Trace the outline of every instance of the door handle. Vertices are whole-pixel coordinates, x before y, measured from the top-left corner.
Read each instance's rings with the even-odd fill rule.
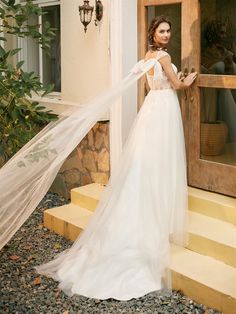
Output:
[[[186,66],[182,72],[182,77],[183,79],[187,77],[188,73],[188,69]],[[188,97],[186,89],[184,89],[184,100],[187,100]]]
[[[192,87],[191,85],[188,89],[188,93],[186,89],[184,91],[184,99],[187,100],[189,98],[190,102],[193,102],[194,101],[194,97],[192,91]],[[189,69],[187,68],[188,67],[184,68],[183,73],[184,78],[188,76],[191,73],[195,72],[195,68],[193,66],[189,72]],[[189,94],[189,97],[188,96]]]
[[[189,72],[188,68],[184,68],[183,73],[184,78],[188,76]]]
[[[184,77],[185,77],[194,72],[195,72],[195,68],[193,66],[189,72],[189,69],[187,67],[183,69],[185,70],[182,71]]]
[[[194,96],[192,88],[192,84],[189,89],[190,102],[193,102],[194,100]],[[192,66],[190,74],[191,73],[196,72],[195,68],[193,67]]]

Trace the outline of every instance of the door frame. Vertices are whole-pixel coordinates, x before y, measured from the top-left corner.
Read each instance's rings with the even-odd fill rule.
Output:
[[[199,73],[200,56],[200,44],[196,45],[196,42],[200,43],[200,33],[195,30],[199,28],[199,23],[198,16],[199,18],[198,5],[197,6],[198,0],[138,0],[138,24],[139,44],[138,49],[139,55],[139,59],[143,58],[147,49],[147,10],[149,6],[157,6],[166,5],[181,4],[181,69],[196,69]],[[190,120],[191,108],[194,101],[196,109],[198,107],[195,103],[199,100],[193,95],[197,94],[197,87],[195,85],[185,92],[181,92],[181,99],[180,103],[182,115],[185,138],[186,151],[186,155],[189,156],[189,149],[191,141],[190,132]],[[146,79],[142,78],[139,83],[139,96],[138,94],[139,104],[142,104],[145,96],[145,87]],[[194,40],[191,38],[194,33]],[[188,169],[189,162],[187,162],[187,167]],[[194,47],[192,46],[194,41]]]
[[[188,185],[211,191],[236,197],[236,167],[231,165],[224,164],[201,159],[200,152],[200,87],[227,88],[236,88],[236,76],[230,75],[220,75],[200,74],[200,35],[201,31],[200,0],[138,0],[138,23],[139,45],[138,49],[139,53],[139,58],[143,58],[147,48],[147,10],[148,6],[153,6],[168,5],[180,3],[181,7],[181,69],[194,69],[199,73],[196,81],[194,85],[184,93],[182,91],[181,103],[181,107],[185,137],[186,151],[187,159]],[[141,104],[145,96],[145,77],[139,82],[139,103]]]

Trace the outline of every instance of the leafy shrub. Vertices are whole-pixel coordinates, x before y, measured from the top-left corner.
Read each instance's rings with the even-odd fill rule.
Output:
[[[36,24],[33,25],[28,23],[29,19],[33,15],[39,16],[43,14],[41,8],[34,4],[32,0],[27,0],[25,4],[16,4],[16,0],[8,0],[10,1],[0,0],[0,19],[3,23],[0,26],[0,91],[0,156],[6,161],[11,157],[43,127],[51,121],[57,119],[57,116],[50,111],[46,111],[44,106],[42,106],[37,102],[32,99],[33,94],[41,94],[43,96],[49,93],[53,90],[54,85],[43,86],[38,76],[33,72],[24,72],[22,68],[24,59],[14,64],[13,57],[16,57],[20,50],[19,48],[9,50],[5,50],[3,44],[8,36],[30,37],[36,40],[47,53],[50,47],[50,43],[55,34],[49,24],[44,25],[44,33],[40,33],[40,25]]]

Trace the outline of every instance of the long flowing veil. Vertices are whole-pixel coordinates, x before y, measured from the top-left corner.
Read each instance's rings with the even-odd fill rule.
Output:
[[[126,89],[137,81],[141,76],[158,63],[156,59],[149,59],[148,61],[140,60],[125,78],[117,85],[109,89],[94,99],[77,107],[74,111],[67,115],[61,115],[57,121],[49,124],[29,142],[0,169],[0,249],[6,244],[34,210],[50,187],[56,175],[66,158],[73,150],[98,120],[108,111],[115,99],[123,93]]]

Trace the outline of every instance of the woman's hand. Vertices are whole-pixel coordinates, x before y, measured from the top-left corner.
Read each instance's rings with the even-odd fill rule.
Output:
[[[197,77],[197,72],[193,72],[191,73],[184,78],[183,82],[186,87],[187,87],[191,86],[194,81]]]
[[[178,80],[183,81],[185,77],[182,71],[181,71],[177,73]]]
[[[171,63],[170,57],[167,55],[168,56],[164,56],[158,60],[161,64],[168,79],[169,80],[172,87],[172,88],[177,89],[185,89],[187,88],[193,83],[197,76],[197,72],[193,72],[185,77],[183,79],[184,74],[178,73],[178,75],[176,75],[176,73],[173,69],[173,67]]]

